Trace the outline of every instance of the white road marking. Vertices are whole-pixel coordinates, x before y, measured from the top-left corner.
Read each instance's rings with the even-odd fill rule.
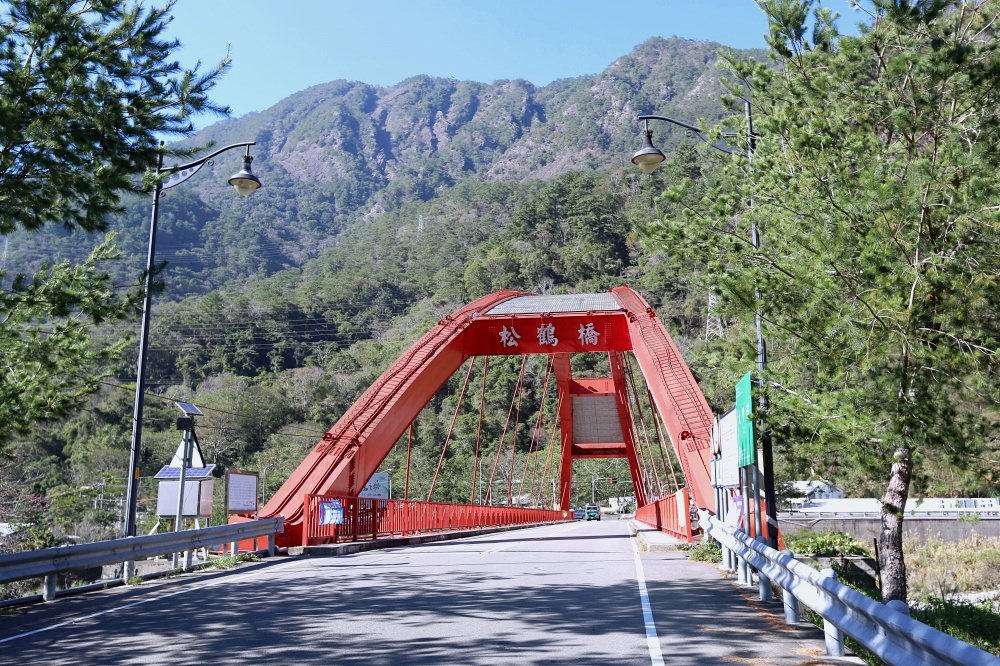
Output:
[[[635,538],[630,538],[632,547],[643,617],[645,628],[647,646],[652,666],[664,666],[664,662],[652,612],[645,580],[644,572]]]

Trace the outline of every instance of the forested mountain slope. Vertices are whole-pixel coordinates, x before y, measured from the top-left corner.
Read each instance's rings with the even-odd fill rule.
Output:
[[[711,122],[722,115],[719,57],[720,44],[657,38],[645,42],[598,74],[536,86],[524,81],[473,82],[417,76],[385,88],[358,82],[336,81],[303,90],[265,111],[211,125],[184,145],[214,144],[218,146],[255,139],[254,168],[265,186],[247,201],[236,200],[223,181],[240,166],[236,152],[224,155],[182,186],[167,193],[162,202],[157,256],[172,265],[165,286],[170,297],[210,291],[230,280],[264,275],[303,264],[337,242],[346,227],[367,223],[408,202],[432,200],[461,183],[517,182],[550,178],[573,169],[596,170],[625,166],[640,142],[636,114],[659,113]],[[3,264],[11,274],[36,267],[42,260],[65,255],[77,259],[89,246],[84,238],[56,232],[8,236]],[[144,264],[149,210],[147,197],[128,198],[126,213],[109,221],[125,256],[117,276],[125,284]],[[657,137],[666,150],[684,138],[680,131]]]

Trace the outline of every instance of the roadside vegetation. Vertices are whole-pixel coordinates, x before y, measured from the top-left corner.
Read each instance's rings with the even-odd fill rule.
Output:
[[[950,544],[934,538],[924,543],[906,542],[907,581],[911,594],[911,617],[952,636],[1000,656],[1000,539],[975,536]],[[850,535],[842,532],[814,533],[803,532],[785,537],[786,547],[794,553],[828,556],[863,556],[872,557],[872,553]],[[881,594],[877,587],[844,582],[860,592],[880,602]],[[872,664],[882,663],[853,644],[852,649]],[[819,626],[823,623],[817,615],[810,613],[811,620]]]

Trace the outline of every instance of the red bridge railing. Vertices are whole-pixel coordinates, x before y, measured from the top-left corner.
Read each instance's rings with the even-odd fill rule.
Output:
[[[693,533],[690,512],[690,496],[686,488],[680,488],[676,492],[666,496],[657,501],[638,508],[635,514],[636,519],[672,536],[685,540],[690,544],[693,540]]]
[[[314,495],[306,495],[304,503],[305,513],[302,546],[424,533],[553,522],[572,519],[572,512],[546,509],[438,503]]]

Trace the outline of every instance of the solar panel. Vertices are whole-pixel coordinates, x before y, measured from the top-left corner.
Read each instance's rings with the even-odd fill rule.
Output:
[[[187,468],[185,472],[185,480],[197,480],[211,477],[215,465],[211,464],[204,467],[196,468]],[[179,479],[181,468],[165,465],[154,477],[154,479]]]
[[[185,415],[190,416],[204,416],[203,412],[197,407],[193,404],[185,402],[175,402],[175,404]]]

